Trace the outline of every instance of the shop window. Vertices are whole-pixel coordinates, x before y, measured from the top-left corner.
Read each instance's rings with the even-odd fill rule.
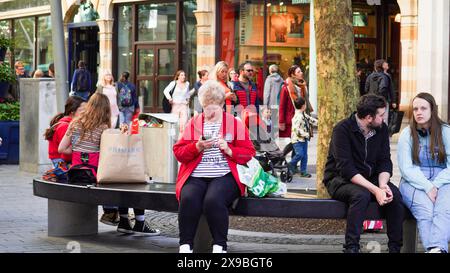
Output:
[[[196,19],[194,15],[193,11],[197,9],[196,1],[183,1],[183,19],[182,21],[186,23],[182,25],[182,33],[183,37],[181,41],[182,41],[182,50],[181,54],[182,56],[181,61],[182,69],[186,72],[187,80],[192,84],[196,81],[197,77],[196,69],[197,65],[197,34]]]
[[[35,67],[34,59],[35,61],[35,17],[30,17],[28,18],[23,18],[14,20],[14,44],[15,42],[14,55],[15,61],[22,61],[24,64],[26,72],[29,76]]]
[[[50,5],[50,0],[7,0],[9,1],[2,0],[4,1],[0,1],[0,11],[4,12],[9,11],[21,9],[31,8],[40,6],[49,5]]]
[[[152,4],[138,5],[138,41],[176,41],[176,3],[163,3],[161,4]]]
[[[118,37],[117,56],[118,72],[119,74],[125,71],[131,71],[132,61],[132,46],[133,42],[132,37],[132,7],[127,5],[128,6],[119,6],[118,9],[117,21],[118,23],[118,29],[117,33]]]
[[[264,1],[241,1],[239,2],[227,0],[229,1],[222,1],[221,10],[222,14],[221,29],[221,60],[225,61],[232,67],[237,68],[239,64],[247,60],[252,62],[255,66],[257,72],[255,80],[259,86],[263,86],[263,74],[264,58],[266,56],[267,66],[274,64],[279,65],[281,72],[284,78],[290,66],[296,64],[302,67],[303,71],[307,72],[309,65],[309,42],[310,8],[309,1],[295,1],[289,2],[277,1],[273,1],[264,7]],[[264,40],[264,23],[267,27],[266,40]],[[267,47],[267,55],[264,56],[264,43]],[[267,17],[266,23],[264,20],[264,14],[266,11]]]
[[[38,49],[37,62],[38,66],[37,69],[40,69],[47,73],[49,65],[53,62],[52,32],[51,16],[49,16],[38,17]]]

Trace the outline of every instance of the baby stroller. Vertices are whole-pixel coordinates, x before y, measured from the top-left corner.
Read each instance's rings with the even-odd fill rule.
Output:
[[[274,177],[279,177],[282,182],[289,183],[292,181],[293,175],[288,167],[288,163],[283,153],[267,131],[264,123],[260,119],[258,115],[250,112],[247,112],[242,114],[244,123],[249,130],[250,137],[256,152],[255,158],[258,160],[265,172],[270,172]]]

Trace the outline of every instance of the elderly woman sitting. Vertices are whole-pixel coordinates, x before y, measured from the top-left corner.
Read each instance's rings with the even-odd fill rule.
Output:
[[[205,214],[213,239],[213,253],[225,253],[227,248],[227,237],[229,221],[228,209],[234,200],[245,193],[245,186],[240,182],[237,169],[237,164],[246,164],[255,154],[255,150],[249,137],[248,131],[242,123],[231,115],[223,111],[225,96],[224,88],[216,81],[209,80],[200,87],[198,95],[200,103],[203,109],[203,113],[192,118],[188,123],[182,136],[173,148],[175,156],[181,164],[176,184],[176,196],[179,202],[180,253],[192,253],[194,237],[201,214]]]

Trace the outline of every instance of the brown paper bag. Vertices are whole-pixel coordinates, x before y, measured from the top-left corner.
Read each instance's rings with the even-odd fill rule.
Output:
[[[101,137],[100,156],[97,177],[98,184],[113,183],[146,183],[143,142],[141,134],[134,134],[130,135],[120,133],[120,131],[116,129],[108,129],[103,132]]]

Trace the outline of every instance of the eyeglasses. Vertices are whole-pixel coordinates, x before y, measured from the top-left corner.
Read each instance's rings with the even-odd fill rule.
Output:
[[[250,72],[254,72],[254,70],[252,69],[248,69],[245,71]]]

